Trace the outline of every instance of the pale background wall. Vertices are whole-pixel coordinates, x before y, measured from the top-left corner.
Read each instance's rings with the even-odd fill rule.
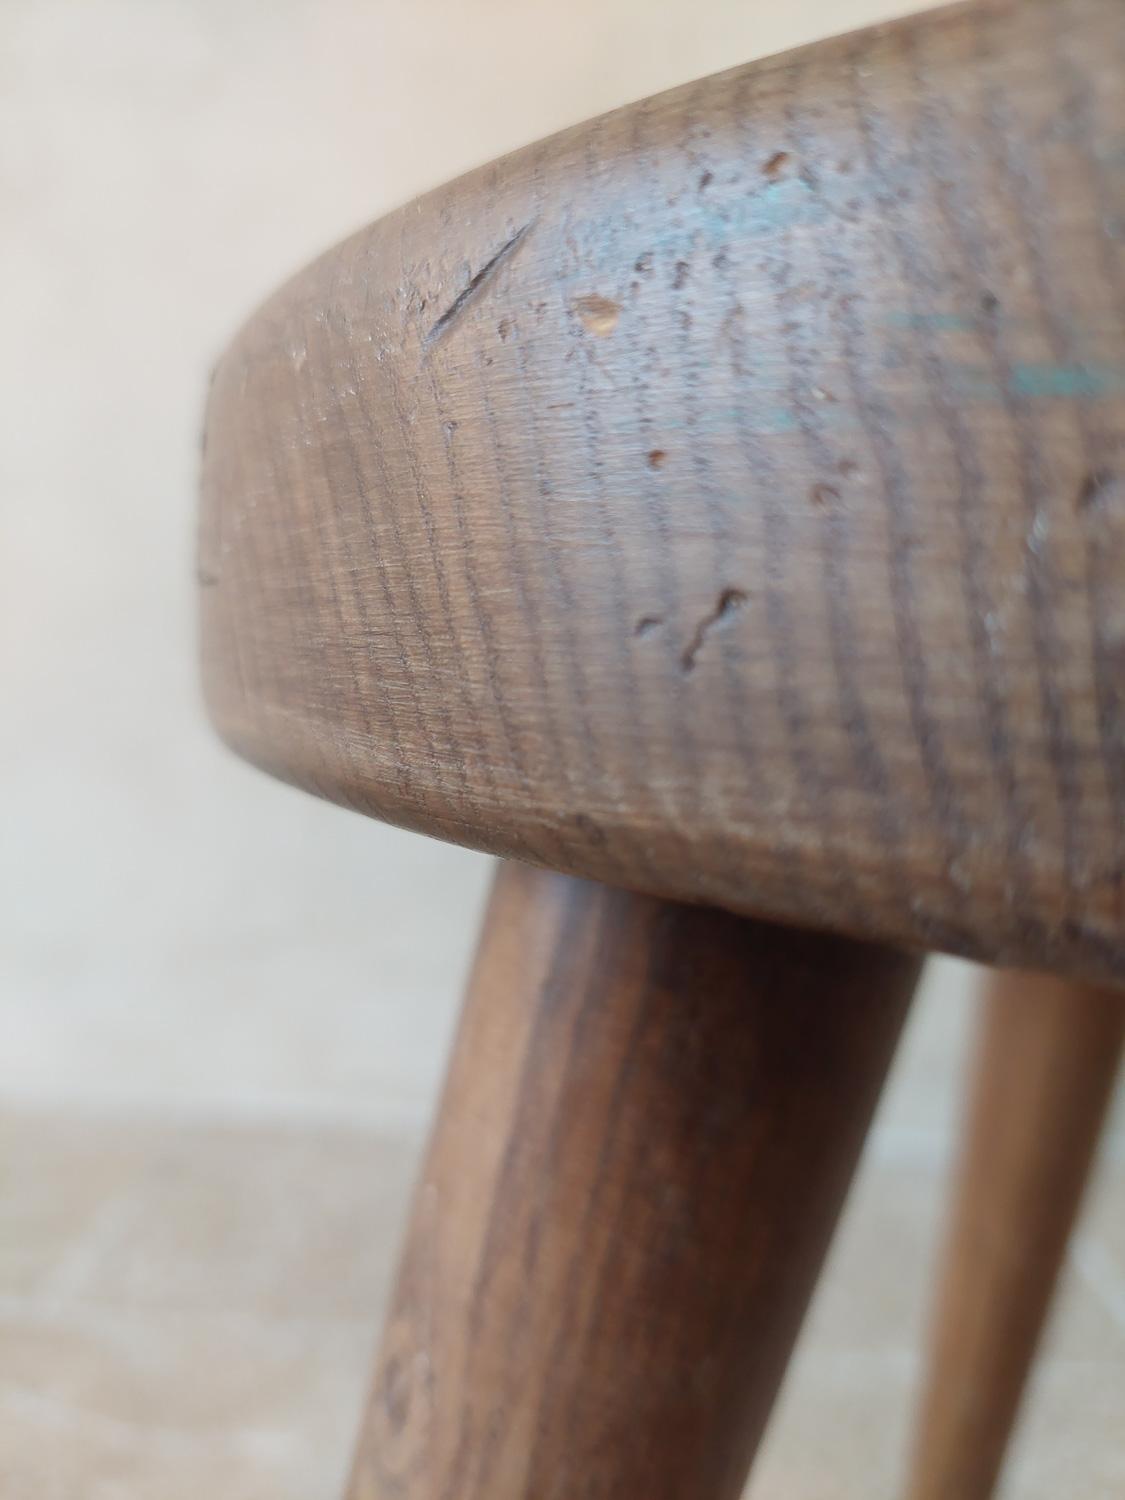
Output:
[[[524,141],[624,101],[751,57],[912,7],[896,0],[647,0],[0,0],[0,704],[0,1496],[8,1500],[162,1500],[165,1496],[318,1500],[338,1493],[399,1215],[438,1076],[489,868],[480,857],[378,827],[270,783],[223,753],[204,726],[196,688],[191,553],[198,428],[207,371],[232,328],[275,282],[334,239],[413,193]],[[752,1493],[812,1500],[893,1494],[970,1005],[965,965],[936,965],[907,1040],[843,1237]],[[1036,1402],[1055,1419],[1056,1447],[1033,1435],[1022,1446],[1011,1497],[1119,1494],[1124,1475],[1111,1391],[1125,1387],[1125,1174],[1111,1161],[1085,1231]]]

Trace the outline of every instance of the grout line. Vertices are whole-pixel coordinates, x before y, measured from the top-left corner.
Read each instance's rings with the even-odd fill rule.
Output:
[[[324,1129],[376,1135],[396,1143],[412,1145],[424,1141],[436,1095],[420,1110],[375,1102],[369,1105],[297,1096],[275,1095],[180,1099],[166,1094],[58,1095],[6,1090],[0,1093],[0,1117],[48,1117],[63,1124],[118,1125],[145,1122],[157,1128],[210,1130],[215,1128],[266,1129],[295,1133]]]
[[[91,1329],[99,1333],[119,1327],[122,1320],[138,1320],[147,1327],[166,1322],[254,1329],[268,1333],[299,1333],[303,1336],[312,1331],[369,1336],[369,1330],[379,1324],[390,1289],[389,1282],[372,1277],[370,1304],[355,1312],[296,1313],[279,1308],[248,1312],[244,1306],[214,1307],[179,1305],[157,1301],[137,1301],[77,1294],[34,1293],[27,1296],[0,1294],[0,1320],[36,1326],[64,1324],[69,1330]]]

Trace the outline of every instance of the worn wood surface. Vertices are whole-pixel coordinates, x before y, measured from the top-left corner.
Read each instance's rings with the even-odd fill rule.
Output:
[[[993,978],[981,1033],[963,1156],[935,1315],[932,1351],[907,1494],[909,1500],[991,1500],[1116,1077],[1125,1031],[1125,991],[1072,984],[1045,976],[1003,972]]]
[[[916,977],[917,961],[894,951],[619,892],[560,875],[508,864],[498,876],[392,1302],[351,1490],[352,1500],[540,1500],[636,1496],[651,1500],[737,1500],[851,1175]]]
[[[394,213],[318,260],[257,312],[218,366],[207,413],[200,571],[206,692],[215,723],[237,750],[277,774],[378,817],[507,855],[655,893],[886,939],[1102,977],[1123,974],[1125,581],[1125,29],[1121,0],[987,0],[814,46],[647,100],[507,157]]]

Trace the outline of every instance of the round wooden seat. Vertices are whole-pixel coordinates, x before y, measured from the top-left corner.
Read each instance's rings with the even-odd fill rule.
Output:
[[[207,694],[218,728],[241,752],[279,774],[377,816],[474,846],[675,898],[998,960],[1106,976],[1123,966],[1125,418],[1120,60],[1106,38],[1121,21],[1115,0],[971,6],[843,39],[686,86],[527,148],[404,207],[319,259],[256,313],[218,367],[207,413],[201,558]]]

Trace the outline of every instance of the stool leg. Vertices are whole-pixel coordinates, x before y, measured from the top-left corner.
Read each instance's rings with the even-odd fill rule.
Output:
[[[936,1308],[929,1367],[908,1489],[909,1500],[988,1500],[994,1489],[1112,1091],[1125,1028],[1125,992],[1094,988],[1044,976],[1000,972],[991,979],[978,1049],[967,1130]]]
[[[627,894],[571,878],[508,865],[498,875],[394,1291],[350,1491],[353,1500],[734,1500],[740,1493],[841,1206],[916,978],[917,960],[896,952]]]

